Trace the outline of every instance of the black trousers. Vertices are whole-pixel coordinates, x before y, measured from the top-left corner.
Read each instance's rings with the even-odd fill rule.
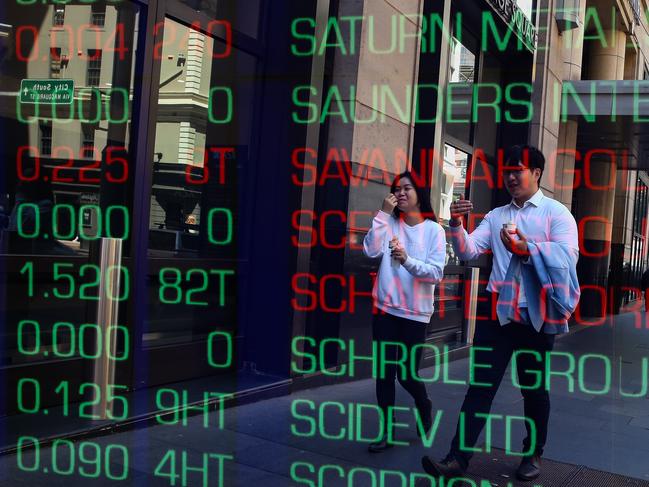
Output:
[[[533,447],[535,453],[542,454],[547,437],[547,428],[550,410],[549,394],[545,387],[546,381],[546,353],[553,348],[555,335],[538,332],[530,325],[514,322],[501,326],[496,317],[491,316],[490,302],[479,304],[477,316],[490,318],[477,323],[473,346],[488,348],[490,350],[474,350],[474,362],[482,366],[473,368],[473,383],[490,384],[490,386],[470,385],[465,397],[461,410],[464,417],[464,428],[461,429],[459,420],[451,447],[451,454],[468,465],[472,452],[463,450],[461,446],[474,447],[486,421],[485,417],[476,417],[476,413],[486,414],[490,412],[493,400],[512,356],[517,351],[524,351],[516,354],[516,366],[519,386],[524,400],[524,416],[534,422],[536,434],[536,445],[530,445],[531,437],[531,427],[526,420],[527,437],[523,440],[523,451],[527,452]]]
[[[378,406],[387,414],[387,407],[395,405],[395,377],[413,398],[417,407],[424,411],[428,404],[428,397],[425,384],[417,378],[422,354],[422,347],[418,347],[413,354],[413,346],[425,343],[427,324],[383,313],[379,311],[373,320],[373,338],[377,345],[381,359],[377,365],[376,372],[376,393]],[[402,362],[402,364],[395,364],[389,362]]]

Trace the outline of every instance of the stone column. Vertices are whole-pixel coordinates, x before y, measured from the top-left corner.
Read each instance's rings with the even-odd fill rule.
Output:
[[[554,176],[554,197],[566,206],[571,209],[575,178],[574,174],[575,160],[575,151],[577,142],[578,122],[574,120],[569,119],[559,124],[559,133],[556,157],[547,158],[546,163],[554,167],[546,167]],[[586,1],[582,0],[579,6],[579,14],[580,24],[576,28],[563,32],[560,41],[555,39],[559,48],[563,62],[563,81],[574,81],[581,80],[582,74],[584,23],[586,7]]]
[[[617,166],[610,157],[597,149],[607,150],[607,146],[593,147],[581,145],[581,182],[577,191],[576,205],[578,223],[582,222],[580,229],[581,254],[578,269],[580,282],[586,285],[597,286],[601,289],[610,289],[609,277],[612,276],[611,261],[611,247],[614,210]],[[589,57],[588,68],[585,78],[596,80],[622,80],[624,76],[626,41],[626,33],[613,28],[606,28],[603,32],[606,40],[591,41],[589,48]],[[597,289],[591,288],[582,294],[580,307],[582,316],[601,316],[603,311],[610,311],[610,307]]]
[[[611,245],[614,211],[617,166],[609,154],[594,151],[591,147],[591,152],[582,151],[580,165],[581,172],[576,201],[576,218],[579,226],[581,253],[577,268],[581,285],[598,286],[598,288],[586,288],[582,294],[580,308],[582,316],[602,316],[607,310],[607,300],[603,295],[607,289],[610,271]]]
[[[626,46],[626,33],[618,30],[611,29],[603,31],[606,42],[600,41],[591,41],[590,50],[589,66],[587,75],[587,79],[602,80],[622,80],[624,77],[624,66]]]

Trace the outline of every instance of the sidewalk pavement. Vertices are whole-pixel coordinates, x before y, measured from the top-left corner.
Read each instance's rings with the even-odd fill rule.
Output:
[[[20,470],[16,456],[0,457],[0,486],[80,485],[195,486],[362,486],[383,487],[499,485],[578,486],[649,486],[649,329],[645,324],[645,316],[626,313],[597,326],[582,326],[556,342],[551,371],[573,371],[569,376],[552,375],[551,383],[552,411],[542,477],[528,484],[514,481],[514,470],[520,458],[503,455],[506,447],[505,417],[523,416],[522,399],[508,370],[494,402],[492,428],[490,439],[483,434],[480,444],[485,449],[491,440],[491,453],[476,453],[468,474],[474,480],[438,482],[424,476],[419,462],[422,454],[440,458],[448,451],[466,386],[450,383],[468,378],[469,358],[449,363],[446,373],[429,368],[421,372],[422,377],[439,379],[427,385],[439,423],[428,449],[416,435],[411,398],[397,385],[398,423],[408,423],[397,430],[396,440],[406,443],[379,454],[369,454],[366,442],[322,437],[357,429],[357,404],[374,405],[374,380],[364,380],[305,390],[290,395],[241,406],[211,413],[212,417],[195,416],[187,418],[187,425],[160,425],[56,446],[56,460],[50,447],[22,454],[19,462],[33,473]],[[378,427],[370,406],[361,407],[360,436],[371,437]],[[524,430],[521,423],[512,419],[511,450],[519,451]],[[88,461],[98,454],[102,459],[97,469]],[[107,475],[126,478],[122,481],[108,480]],[[83,477],[100,470],[98,478]],[[55,465],[63,474],[52,474]],[[222,419],[222,429],[214,427]]]

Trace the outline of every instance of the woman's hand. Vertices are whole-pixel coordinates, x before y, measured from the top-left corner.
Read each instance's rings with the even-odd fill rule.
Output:
[[[386,197],[383,202],[382,209],[383,212],[390,214],[392,214],[394,209],[396,206],[398,201],[397,200],[396,196],[391,193],[386,196]]]
[[[398,260],[402,265],[405,264],[406,259],[407,261],[408,256],[404,247],[399,245],[399,246],[395,247],[391,252],[391,257]]]

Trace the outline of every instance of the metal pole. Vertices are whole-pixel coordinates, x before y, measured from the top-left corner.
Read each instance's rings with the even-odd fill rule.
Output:
[[[101,393],[101,399],[93,408],[93,415],[99,419],[107,419],[112,410],[113,401],[107,402],[108,385],[114,384],[115,372],[115,361],[108,358],[115,356],[116,351],[117,331],[115,325],[117,325],[120,288],[120,271],[122,251],[122,239],[102,238],[100,244],[100,275],[99,298],[97,310],[97,324],[102,337],[103,350],[95,361],[94,374],[94,383],[99,385]]]
[[[467,267],[465,270],[465,293],[466,293],[464,301],[464,323],[463,336],[466,344],[472,344],[475,331],[476,322],[478,290],[479,284],[479,273],[480,269],[476,267]]]

